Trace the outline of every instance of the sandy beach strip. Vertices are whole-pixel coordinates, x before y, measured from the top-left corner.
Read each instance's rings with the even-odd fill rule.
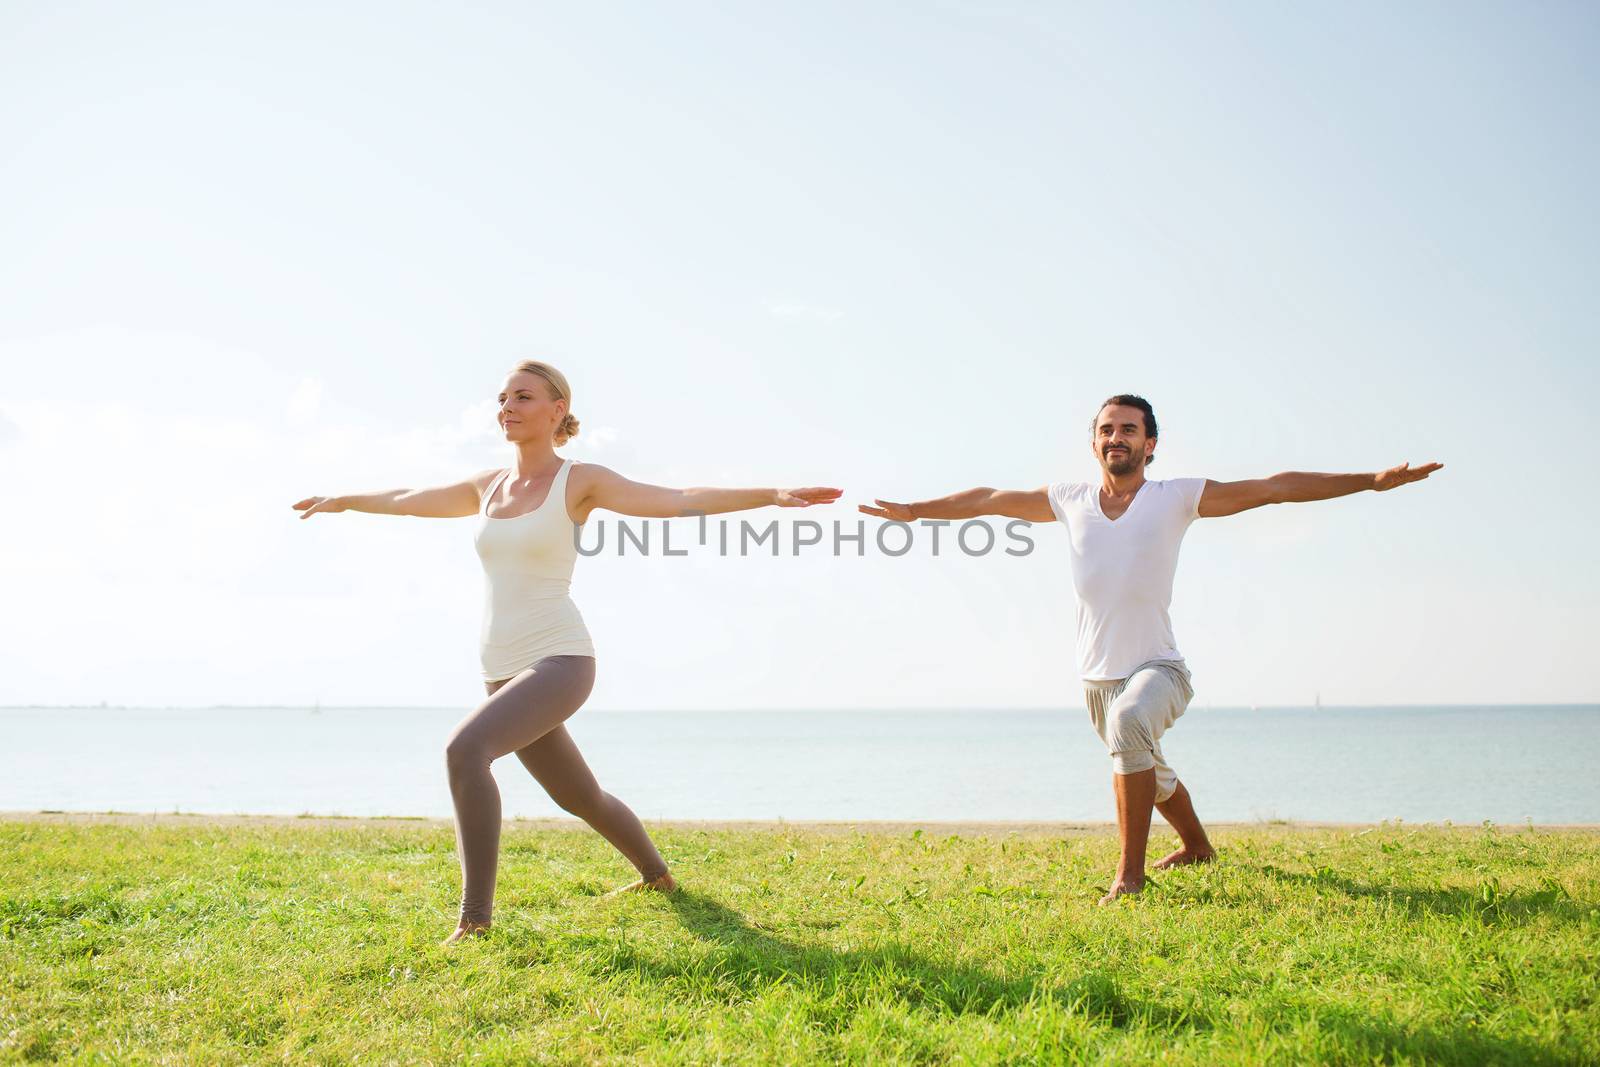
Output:
[[[1105,835],[1117,832],[1114,822],[948,821],[859,820],[853,821],[721,820],[646,820],[648,827],[690,831],[775,832],[790,830],[822,833],[904,835],[921,830],[927,835],[1001,836],[1011,834],[1031,836]],[[447,818],[296,815],[207,814],[203,813],[72,812],[48,811],[0,811],[0,821],[71,825],[114,825],[164,827],[302,827],[330,829],[428,827],[453,829],[453,821]],[[1207,823],[1208,830],[1292,833],[1309,830],[1361,830],[1377,827],[1482,832],[1482,823],[1368,823],[1253,821]],[[506,829],[588,831],[588,826],[575,818],[506,818]],[[1495,831],[1559,831],[1592,832],[1600,830],[1600,823],[1560,824],[1495,823]]]

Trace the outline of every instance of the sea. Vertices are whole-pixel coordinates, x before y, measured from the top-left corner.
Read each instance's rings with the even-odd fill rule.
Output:
[[[567,725],[600,782],[647,820],[1102,822],[1114,820],[1109,758],[1082,708],[1049,710],[580,711]],[[1191,708],[1163,738],[1164,755],[1190,790],[1202,820],[1234,822],[1600,824],[1600,705],[1435,707]],[[206,708],[0,707],[0,811],[33,811],[450,817],[452,811],[443,755],[445,740],[467,708],[214,707]],[[493,764],[506,816],[563,816],[511,755]]]

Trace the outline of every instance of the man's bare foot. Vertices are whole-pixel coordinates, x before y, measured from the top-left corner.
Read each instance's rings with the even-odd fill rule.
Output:
[[[1208,863],[1215,859],[1216,854],[1214,849],[1208,848],[1202,851],[1191,851],[1186,848],[1181,848],[1164,857],[1154,865],[1159,870],[1178,866]]]
[[[642,878],[634,882],[604,894],[604,897],[609,898],[629,893],[648,891],[656,891],[670,893],[677,891],[677,885],[671,873],[667,872],[653,879],[646,880]]]
[[[1123,879],[1119,879],[1112,884],[1108,893],[1099,902],[1100,906],[1113,903],[1120,896],[1137,894],[1144,888],[1146,883],[1143,879],[1136,882]]]
[[[441,943],[441,947],[450,946],[471,937],[481,937],[487,935],[490,929],[490,923],[474,923],[462,922],[454,932]]]

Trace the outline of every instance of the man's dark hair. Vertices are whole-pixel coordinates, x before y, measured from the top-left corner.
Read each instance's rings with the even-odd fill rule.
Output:
[[[1096,414],[1091,421],[1091,432],[1096,431],[1099,412],[1108,406],[1127,406],[1139,409],[1143,415],[1144,428],[1147,438],[1158,439],[1158,428],[1152,405],[1141,396],[1130,394],[1118,394],[1107,399],[1096,409]],[[1153,461],[1153,456],[1148,459],[1146,466]]]

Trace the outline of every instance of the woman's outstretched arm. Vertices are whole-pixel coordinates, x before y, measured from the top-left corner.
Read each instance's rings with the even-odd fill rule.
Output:
[[[830,487],[780,488],[715,488],[703,487],[676,489],[632,481],[603,466],[582,463],[574,472],[579,479],[579,497],[572,517],[581,524],[592,510],[603,509],[630,516],[658,518],[727,513],[769,506],[800,507],[835,502],[843,491]]]
[[[301,512],[300,518],[304,519],[315,513],[334,513],[348,510],[376,514],[442,518],[468,517],[477,513],[483,493],[498,470],[480,471],[469,479],[449,485],[422,489],[398,489],[366,494],[353,494],[330,497],[310,496],[291,506]]]

